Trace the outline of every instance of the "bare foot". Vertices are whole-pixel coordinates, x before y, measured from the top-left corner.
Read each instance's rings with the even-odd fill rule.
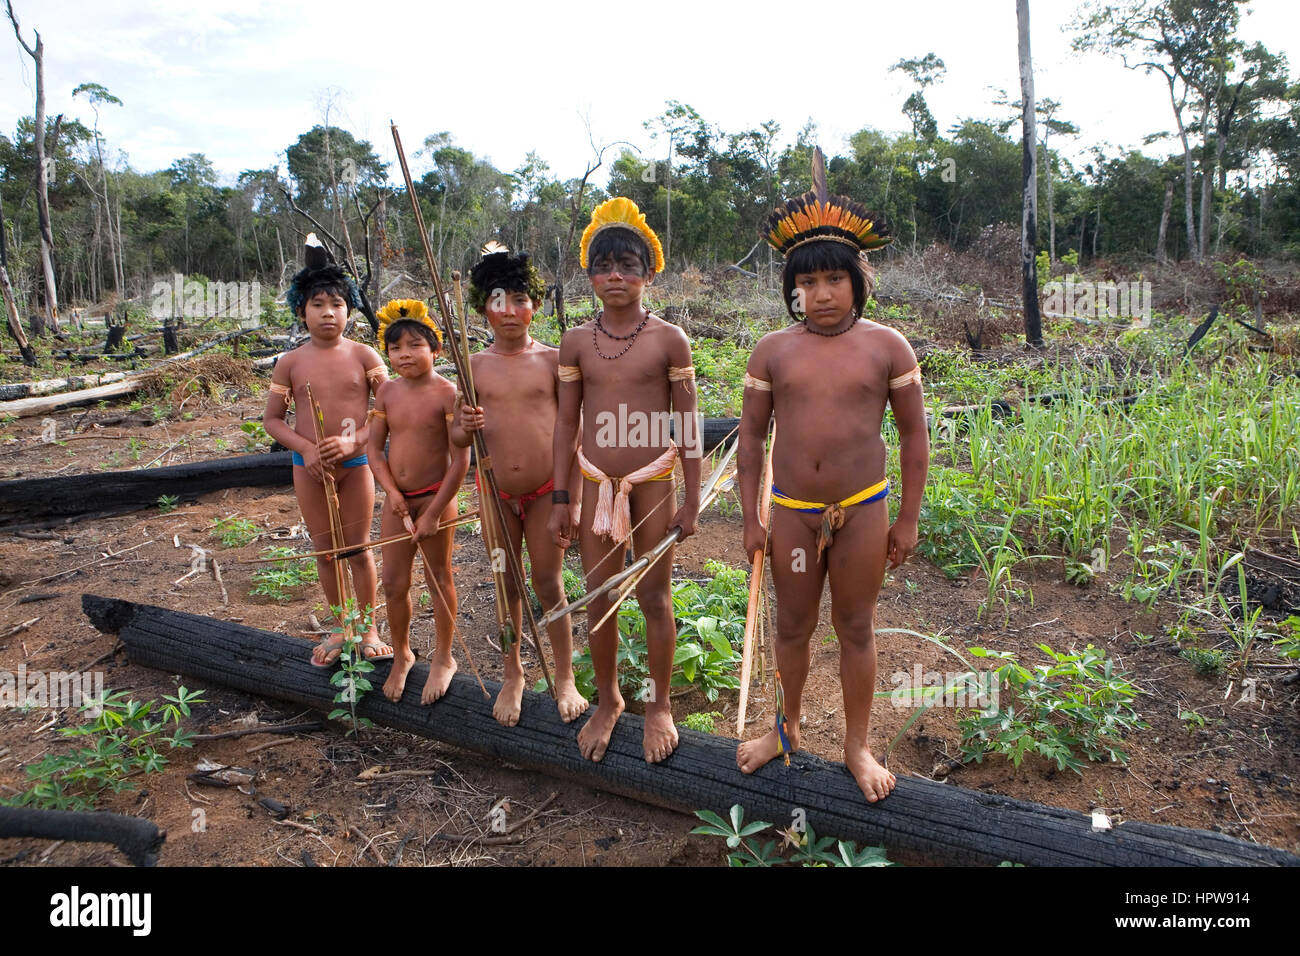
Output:
[[[761,737],[754,740],[742,742],[738,747],[737,756],[738,767],[742,772],[750,775],[782,753],[779,735],[774,727]],[[798,738],[796,733],[787,733],[791,750],[797,750]]]
[[[506,675],[493,706],[493,717],[504,726],[511,727],[517,725],[521,711],[521,703],[525,680],[523,672]]]
[[[588,700],[579,693],[572,677],[565,680],[558,680],[557,685],[557,693],[556,700],[558,712],[564,722],[569,723],[587,710],[589,706]]]
[[[578,734],[578,745],[583,757],[597,762],[602,759],[606,751],[615,725],[624,708],[624,703],[620,695],[609,703],[602,703],[598,705]]]
[[[435,702],[445,694],[450,684],[452,677],[457,672],[457,666],[453,658],[448,657],[445,662],[435,656],[430,665],[429,674],[421,695],[421,704],[426,706]]]
[[[670,712],[667,708],[651,710],[647,708],[645,715],[643,733],[643,748],[646,761],[650,763],[661,762],[671,754],[678,744],[678,734]]]
[[[896,777],[875,759],[866,745],[850,746],[846,740],[845,762],[868,801],[873,803],[888,796],[896,784]]]
[[[383,687],[383,692],[386,698],[397,703],[403,695],[408,675],[416,660],[416,656],[408,646],[405,651],[395,650],[392,666],[388,677]]]

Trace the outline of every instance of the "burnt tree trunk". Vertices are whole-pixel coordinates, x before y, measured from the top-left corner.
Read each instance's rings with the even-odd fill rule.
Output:
[[[428,667],[422,661],[411,671],[403,699],[395,704],[376,692],[365,694],[356,711],[381,725],[435,739],[524,767],[674,810],[710,809],[724,815],[734,803],[745,806],[747,818],[785,823],[798,808],[817,833],[918,854],[940,862],[993,865],[1006,860],[1032,865],[1300,865],[1300,857],[1211,832],[1133,822],[1096,833],[1086,813],[1053,808],[913,777],[900,777],[895,793],[877,805],[868,805],[846,767],[803,754],[793,755],[789,768],[776,760],[750,776],[736,768],[737,740],[680,729],[680,745],[671,757],[656,766],[645,763],[642,750],[642,717],[623,714],[602,762],[583,760],[575,742],[580,720],[564,725],[548,696],[526,691],[519,725],[506,729],[492,717],[492,701],[462,669],[440,702],[427,708],[418,703]],[[311,667],[307,642],[229,622],[86,594],[82,608],[99,630],[119,635],[133,663],[187,675],[206,688],[218,685],[328,711],[335,706],[330,671]],[[379,663],[371,680],[378,688],[391,664]],[[499,686],[488,681],[489,696]]]
[[[106,812],[79,812],[7,807],[0,807],[0,839],[36,838],[113,844],[136,866],[155,866],[166,834],[149,820]]]

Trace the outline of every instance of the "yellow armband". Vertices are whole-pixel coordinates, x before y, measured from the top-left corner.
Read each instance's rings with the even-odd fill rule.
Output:
[[[745,388],[751,388],[761,391],[771,392],[772,389],[771,382],[759,379],[746,372],[744,376],[743,384]]]
[[[292,389],[288,386],[273,382],[270,386],[270,392],[274,395],[282,397],[287,407],[293,405],[293,396]]]
[[[560,365],[558,368],[558,376],[561,382],[574,382],[582,380],[582,374],[580,366],[570,366]]]

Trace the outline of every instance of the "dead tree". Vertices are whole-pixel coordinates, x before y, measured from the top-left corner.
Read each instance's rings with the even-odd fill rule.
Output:
[[[36,164],[36,185],[40,242],[40,251],[48,321],[53,332],[59,334],[57,286],[53,266],[53,239],[48,199],[48,181],[51,169],[46,154],[46,107],[43,62],[44,47],[39,31],[33,31],[35,39],[34,46],[29,46],[23,37],[12,4],[12,0],[6,0],[7,14],[18,42],[34,62],[36,82],[34,145]]]

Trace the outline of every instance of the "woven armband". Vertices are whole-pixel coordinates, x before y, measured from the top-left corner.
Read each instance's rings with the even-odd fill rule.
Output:
[[[570,366],[560,365],[558,368],[558,376],[561,382],[574,382],[582,380],[581,366]]]
[[[767,381],[759,379],[746,372],[744,376],[743,384],[745,388],[752,388],[756,390],[770,392],[772,389],[771,383]]]
[[[903,388],[915,382],[917,385],[921,385],[921,372],[918,365],[909,372],[894,378],[889,381],[889,390],[894,390]]]

